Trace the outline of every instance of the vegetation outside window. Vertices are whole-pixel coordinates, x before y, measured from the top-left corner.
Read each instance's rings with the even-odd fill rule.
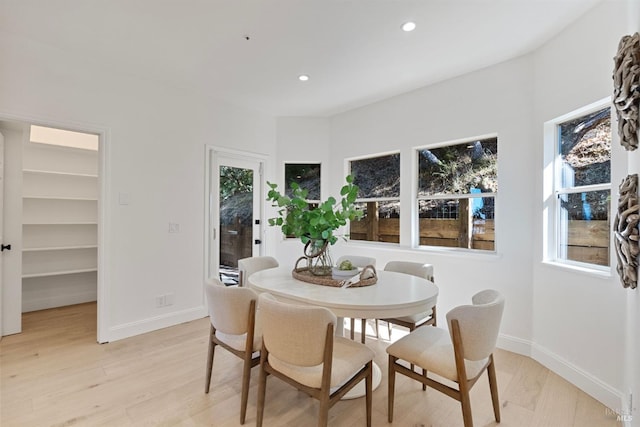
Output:
[[[574,262],[606,266],[610,265],[609,254],[611,181],[610,172],[611,148],[611,130],[610,107],[606,107],[555,124],[556,129],[554,194],[555,198],[555,259],[561,262]]]
[[[358,208],[364,211],[364,216],[359,221],[351,221],[350,228],[350,240],[399,243],[400,225],[400,153],[392,154],[350,161],[350,174],[354,176],[354,182],[359,188],[357,204]]]
[[[497,170],[498,160],[497,137],[491,137],[427,149],[418,149],[418,193],[417,197],[418,215],[419,245],[426,246],[451,247],[495,251],[495,202],[498,190]]]
[[[284,170],[285,177],[284,181],[285,185],[285,196],[292,197],[292,191],[289,185],[293,182],[296,182],[300,187],[305,189],[308,191],[307,200],[311,203],[318,203],[321,198],[321,184],[320,179],[321,163],[285,163]]]

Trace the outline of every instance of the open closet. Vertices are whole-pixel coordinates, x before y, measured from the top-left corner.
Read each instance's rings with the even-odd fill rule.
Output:
[[[26,312],[97,300],[98,198],[98,136],[94,135],[36,126],[31,126],[28,141],[24,141],[22,160],[22,311]]]

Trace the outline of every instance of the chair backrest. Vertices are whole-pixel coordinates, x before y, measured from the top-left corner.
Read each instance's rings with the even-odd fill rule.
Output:
[[[271,355],[284,362],[299,366],[316,366],[323,362],[323,358],[327,333],[327,328],[330,323],[335,327],[337,320],[335,315],[327,309],[322,307],[303,306],[284,303],[277,300],[269,294],[264,293],[259,296],[259,308],[258,313],[262,327],[263,344]]]
[[[339,266],[342,261],[349,260],[354,267],[363,268],[367,266],[367,265],[371,265],[375,267],[376,263],[376,259],[372,257],[359,256],[355,255],[346,255],[339,257],[336,263]]]
[[[434,269],[433,265],[424,263],[417,262],[399,261],[390,261],[385,265],[384,270],[387,271],[398,272],[412,275],[418,277],[424,278],[433,282],[434,280]]]
[[[225,286],[220,280],[213,278],[205,281],[205,292],[211,324],[219,331],[226,334],[237,335],[241,335],[248,332],[249,327],[248,320],[251,301],[257,301],[258,297],[254,291],[248,288],[230,287]]]
[[[450,331],[453,335],[451,323],[454,319],[458,321],[463,350],[463,357],[468,360],[481,360],[489,356],[495,349],[503,312],[505,300],[500,292],[493,290],[485,290],[475,294],[472,298],[473,305],[467,305],[459,306],[449,311],[446,316]]]
[[[271,268],[275,268],[279,266],[278,260],[270,256],[257,256],[255,257],[251,257],[240,259],[238,260],[239,280],[239,286],[245,286],[247,278],[252,274],[259,271]]]

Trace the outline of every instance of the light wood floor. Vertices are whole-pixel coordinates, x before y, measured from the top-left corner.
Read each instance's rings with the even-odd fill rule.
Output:
[[[222,349],[216,355],[210,395],[203,392],[209,326],[206,318],[136,337],[102,345],[95,343],[96,313],[95,303],[24,314],[22,334],[5,337],[0,341],[0,426],[200,426],[238,426],[239,420],[241,362]],[[500,350],[495,354],[503,421],[497,425],[493,418],[487,379],[480,380],[472,391],[474,425],[580,427],[617,425],[615,414],[581,391],[529,358]],[[394,426],[462,426],[461,410],[457,402],[432,389],[423,392],[419,384],[398,375]],[[274,379],[269,379],[265,415],[265,426],[315,426],[318,402]],[[383,370],[383,383],[374,393],[373,426],[387,426],[386,341],[368,338],[367,343],[376,351],[376,360]],[[364,426],[365,401],[361,398],[337,403],[330,412],[330,426]],[[255,425],[257,369],[253,370],[246,425]]]

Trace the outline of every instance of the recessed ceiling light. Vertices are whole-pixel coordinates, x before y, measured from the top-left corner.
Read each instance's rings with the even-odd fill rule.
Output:
[[[301,81],[305,82],[309,80],[309,76],[305,74],[301,74],[303,75],[299,75],[298,78]]]
[[[410,21],[405,23],[401,27],[403,31],[408,32],[412,31],[416,28],[416,24],[414,22]]]

